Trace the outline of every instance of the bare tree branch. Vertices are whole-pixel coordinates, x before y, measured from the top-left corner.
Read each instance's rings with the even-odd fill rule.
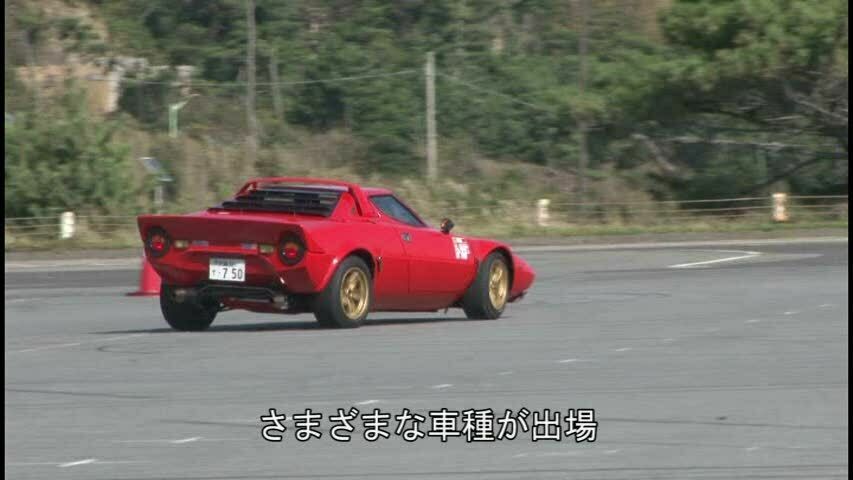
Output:
[[[785,179],[799,170],[809,165],[814,164],[825,159],[825,158],[818,156],[799,162],[785,170],[771,177],[765,181],[752,187],[748,193],[757,192],[769,186],[778,181]]]
[[[639,133],[635,133],[631,135],[631,137],[643,143],[652,154],[656,162],[667,172],[673,174],[678,172],[678,168],[667,159],[658,145],[650,138],[646,135]]]
[[[806,107],[823,115],[838,121],[843,125],[848,126],[848,117],[843,115],[838,114],[806,100],[805,96],[795,93],[791,87],[786,84],[784,90],[787,98],[799,105]]]
[[[756,142],[725,139],[708,139],[691,136],[668,137],[660,140],[669,142],[687,144],[694,144],[698,143],[716,145],[724,145],[747,146],[763,148],[772,150],[795,149],[802,149],[813,150],[818,147],[832,148],[834,145],[824,144],[813,145],[801,144],[790,144],[778,142]]]

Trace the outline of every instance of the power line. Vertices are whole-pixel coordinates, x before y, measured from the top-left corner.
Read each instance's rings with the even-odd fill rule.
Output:
[[[544,112],[553,113],[553,110],[531,103],[519,99],[510,95],[500,92],[484,88],[474,84],[465,81],[451,75],[440,73],[435,74],[451,81],[468,87],[475,90],[492,95],[498,96],[510,101],[516,103]]]
[[[346,82],[375,78],[379,78],[420,74],[420,70],[412,69],[398,71],[327,78],[323,79],[296,81],[264,82],[255,82],[256,86],[274,86],[301,85]],[[126,83],[146,85],[180,85],[190,87],[244,87],[249,82],[181,82],[176,80],[172,81],[153,81],[130,78],[123,78],[121,83]],[[502,97],[510,101],[538,110],[551,113],[553,111],[545,107],[524,101],[507,94],[481,87],[451,75],[436,72],[436,76],[444,77],[451,81],[488,94]],[[110,80],[106,78],[92,76],[85,79],[90,81],[105,82]]]
[[[322,79],[298,81],[264,82],[254,82],[258,86],[274,86],[332,83],[354,81],[365,79],[407,75],[420,73],[419,70],[411,69],[393,72],[337,77]],[[121,82],[150,85],[176,85],[206,87],[227,87],[231,86],[236,87],[245,86],[249,82],[193,82],[167,81],[152,81],[129,78],[123,78]],[[110,79],[99,77],[88,77],[87,80],[105,82]]]

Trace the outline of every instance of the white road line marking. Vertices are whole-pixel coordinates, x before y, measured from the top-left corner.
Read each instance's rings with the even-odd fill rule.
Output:
[[[830,303],[826,303],[818,306],[818,308],[830,308],[836,306],[836,304]]]
[[[633,250],[638,249],[659,249],[693,247],[738,246],[756,246],[802,244],[848,243],[848,237],[807,237],[788,239],[741,239],[706,241],[659,242],[643,243],[628,243],[604,245],[600,244],[592,245],[554,245],[532,246],[521,246],[513,247],[512,250],[519,253],[548,252],[575,251]]]
[[[617,453],[621,451],[620,449],[610,449],[612,450],[607,450],[603,452],[603,453],[608,455]]]
[[[530,453],[520,453],[513,456],[513,458],[521,458],[530,456],[535,457],[548,457],[571,456],[582,456],[586,454],[584,452],[575,450],[576,451],[556,451],[552,452]]]
[[[27,298],[5,299],[4,298],[4,303],[8,305],[9,304],[15,303],[33,301],[40,300],[43,298],[39,297],[27,297]]]
[[[801,312],[798,311],[786,311],[785,310],[784,315],[795,315]]]
[[[623,347],[621,348],[615,349],[612,351],[617,352],[623,352],[631,350],[631,347]]]
[[[174,440],[170,441],[170,443],[175,444],[181,444],[193,442],[200,440],[202,437],[198,436],[196,437],[192,437],[178,440]]]
[[[673,338],[665,338],[661,340],[661,341],[665,343],[670,343],[675,341],[675,339]]]
[[[50,345],[38,347],[30,348],[21,350],[6,352],[9,353],[25,353],[50,349],[61,348],[76,346],[82,345],[78,342],[76,343],[70,343]]]
[[[235,437],[231,438],[214,438],[200,437],[201,436],[184,439],[175,440],[171,439],[144,439],[122,440],[116,440],[112,443],[161,443],[180,444],[193,442],[197,441],[202,442],[221,442],[244,441],[252,440],[246,437],[240,438]],[[291,419],[286,419],[288,420],[282,423],[287,423]],[[99,461],[98,463],[104,463]]]
[[[758,450],[761,448],[758,446],[751,446],[747,448],[744,449],[749,452]]]
[[[368,400],[356,403],[355,405],[368,405],[377,403],[381,402],[379,400],[371,399],[369,400]]]
[[[504,376],[505,375],[509,375],[513,373],[513,371],[509,370],[511,371],[503,371],[498,373],[498,375]]]
[[[59,344],[48,345],[17,350],[6,351],[5,354],[22,353],[27,353],[31,352],[51,349],[64,348],[83,345],[84,344],[93,344],[109,342],[142,336],[147,334],[140,333],[138,334],[134,334],[107,338],[95,340],[88,342],[79,342]]]
[[[667,268],[685,268],[697,266],[707,265],[750,258],[761,255],[761,252],[751,251],[720,251],[724,253],[741,253],[741,255],[712,260],[671,265]]]
[[[250,438],[246,437],[240,438],[235,437],[229,438],[210,438],[200,437],[199,441],[204,442],[227,442],[238,441],[245,442],[254,440],[254,437]]]
[[[758,319],[749,319],[748,321],[747,319],[745,323],[749,324],[754,323],[758,323],[762,320]]]
[[[93,459],[87,459],[81,461],[64,463],[52,462],[15,462],[5,463],[5,467],[18,467],[41,466],[50,466],[66,468],[72,466],[88,464],[95,465],[133,464],[137,464],[150,463],[145,461],[108,461]]]
[[[225,423],[240,424],[257,424],[259,420],[258,416],[251,419],[216,419],[217,422]],[[282,421],[282,423],[291,422],[294,420],[289,417]],[[284,408],[288,404],[279,404],[279,408]],[[326,402],[329,403],[336,403],[334,402]],[[296,404],[291,404],[295,407]],[[314,403],[311,404],[314,405]]]
[[[170,443],[175,440],[161,439],[134,439],[132,440],[114,440],[113,443]]]
[[[574,358],[571,358],[567,359],[560,360],[556,363],[566,364],[567,363],[573,363],[579,361],[579,359]]]
[[[58,467],[63,468],[71,467],[75,466],[89,464],[94,463],[98,460],[94,458],[88,458],[90,459],[86,459],[59,464]]]
[[[437,384],[439,385],[434,385],[430,388],[435,389],[444,389],[449,388],[453,386],[453,384]]]

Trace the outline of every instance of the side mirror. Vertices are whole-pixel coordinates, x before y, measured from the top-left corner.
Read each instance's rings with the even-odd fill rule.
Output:
[[[443,219],[440,225],[440,229],[442,233],[447,234],[453,229],[454,225],[454,223],[448,218],[444,218],[446,219]]]

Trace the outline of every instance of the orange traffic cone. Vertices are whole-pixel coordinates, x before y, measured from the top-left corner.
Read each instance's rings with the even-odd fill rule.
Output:
[[[140,274],[139,288],[136,292],[128,293],[129,296],[156,296],[160,294],[161,279],[157,272],[155,271],[145,255],[143,254],[142,270]]]

